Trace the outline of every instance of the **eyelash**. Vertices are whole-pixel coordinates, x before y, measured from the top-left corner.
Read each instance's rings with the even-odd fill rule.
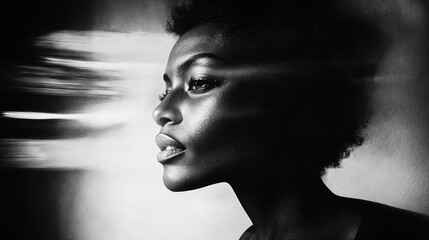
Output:
[[[159,101],[163,101],[169,92],[170,90],[167,89],[163,94],[162,92],[159,96],[158,95]]]
[[[216,79],[213,79],[204,77],[201,77],[197,78],[191,78],[189,82],[189,86],[188,91],[192,91],[194,93],[203,93],[208,91],[217,86],[218,82]],[[172,90],[168,89],[163,93],[161,93],[158,97],[160,101],[163,101],[168,94],[168,93]],[[197,84],[206,85],[203,89],[196,89]]]

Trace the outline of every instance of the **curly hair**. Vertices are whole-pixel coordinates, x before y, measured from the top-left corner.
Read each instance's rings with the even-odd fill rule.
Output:
[[[229,38],[241,45],[258,52],[257,61],[274,61],[286,62],[291,59],[295,59],[304,74],[297,75],[298,96],[300,105],[286,111],[298,115],[304,120],[309,132],[303,132],[294,139],[300,143],[301,149],[296,149],[295,157],[310,170],[323,174],[328,167],[338,167],[342,159],[348,157],[352,149],[362,144],[364,140],[362,132],[368,123],[371,111],[370,97],[373,86],[371,79],[375,76],[384,48],[383,33],[372,23],[367,21],[337,0],[286,0],[282,1],[268,0],[261,1],[249,0],[195,0],[190,3],[174,6],[167,24],[166,31],[181,36],[197,26],[208,25],[216,27],[222,31],[225,37]],[[313,72],[305,69],[319,69]]]

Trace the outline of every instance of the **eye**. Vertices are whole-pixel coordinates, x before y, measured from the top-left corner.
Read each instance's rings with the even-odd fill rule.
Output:
[[[218,83],[219,82],[215,79],[203,77],[198,77],[200,78],[191,78],[191,80],[189,82],[189,87],[188,91],[192,91],[194,93],[203,93],[208,91],[216,87]]]

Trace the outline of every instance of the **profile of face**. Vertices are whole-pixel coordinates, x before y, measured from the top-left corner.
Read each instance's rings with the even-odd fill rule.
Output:
[[[161,101],[153,113],[153,118],[161,128],[160,134],[155,138],[161,150],[157,158],[164,168],[163,182],[169,190],[178,191],[193,189],[220,182],[231,182],[245,178],[257,178],[278,171],[277,161],[286,161],[292,154],[292,147],[298,127],[297,121],[292,121],[294,96],[292,88],[287,89],[284,81],[278,81],[274,70],[267,73],[263,68],[249,65],[244,61],[245,51],[222,35],[218,28],[202,25],[191,30],[179,38],[171,51],[164,76],[167,92],[160,97]],[[290,165],[288,172],[282,172],[282,175],[292,175],[294,166]]]

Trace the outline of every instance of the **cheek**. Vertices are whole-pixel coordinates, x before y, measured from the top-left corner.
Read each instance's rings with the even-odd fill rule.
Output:
[[[192,144],[191,151],[198,160],[204,159],[204,164],[226,164],[221,160],[236,161],[243,159],[250,160],[248,159],[258,153],[258,147],[262,147],[260,142],[264,139],[259,137],[262,127],[261,117],[256,105],[244,100],[244,98],[239,98],[233,97],[225,91],[223,93],[205,98],[203,97],[196,99],[188,103],[186,108],[182,109],[184,116],[183,126],[189,134],[189,140]]]
[[[183,121],[181,124],[183,129],[187,132],[189,137],[188,141],[190,141],[194,144],[197,143],[207,135],[213,127],[214,121],[218,114],[217,104],[218,100],[216,97],[201,97],[196,99],[191,99],[183,106],[181,110],[183,115]]]

